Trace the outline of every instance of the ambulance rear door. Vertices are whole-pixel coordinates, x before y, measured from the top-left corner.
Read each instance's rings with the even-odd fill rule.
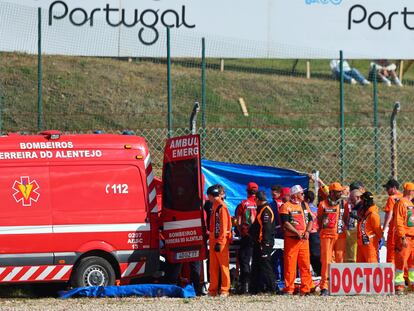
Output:
[[[205,228],[202,208],[203,200],[201,177],[200,144],[200,139],[199,135],[189,135],[187,136],[175,137],[167,140],[167,144],[165,150],[163,168],[163,192],[161,217],[163,225],[163,235],[165,248],[168,261],[172,263],[196,261],[205,259],[206,252]]]

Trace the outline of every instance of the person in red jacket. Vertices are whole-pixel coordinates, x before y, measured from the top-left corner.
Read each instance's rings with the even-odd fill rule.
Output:
[[[230,289],[229,256],[229,246],[231,238],[231,218],[227,207],[220,196],[220,188],[216,185],[215,185],[208,188],[207,192],[209,200],[213,203],[212,213],[210,223],[209,246],[210,274],[209,296],[215,296],[218,294],[219,274],[221,278],[221,283],[220,296],[228,297]]]
[[[256,219],[256,204],[255,199],[259,188],[257,184],[253,182],[249,182],[247,185],[247,199],[244,200],[236,207],[237,230],[240,236],[240,247],[238,251],[238,260],[240,269],[239,284],[239,294],[248,293],[249,289],[251,268],[251,263],[253,252],[253,242],[249,233],[249,229]]]
[[[409,182],[404,184],[403,197],[394,205],[393,218],[395,229],[395,278],[396,294],[403,294],[405,287],[404,268],[408,266],[408,279],[412,289],[414,289],[414,205],[412,201],[414,198],[414,183]]]

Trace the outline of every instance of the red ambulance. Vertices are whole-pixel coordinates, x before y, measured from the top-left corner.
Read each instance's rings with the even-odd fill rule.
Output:
[[[137,136],[100,134],[64,135],[57,131],[47,131],[36,135],[21,135],[11,134],[0,137],[0,283],[39,282],[69,282],[73,286],[113,285],[118,280],[122,283],[127,283],[133,278],[153,275],[159,268],[160,244],[166,245],[165,255],[172,262],[179,262],[204,259],[205,253],[204,227],[201,210],[202,189],[200,180],[199,135],[190,135],[192,144],[188,145],[188,137],[174,138],[176,143],[171,149],[171,141],[163,163],[168,171],[164,176],[164,192],[169,194],[163,200],[168,206],[166,215],[162,214],[157,203],[157,183],[152,168],[150,155],[145,139]],[[176,199],[184,198],[182,190],[189,201],[176,203]],[[166,241],[160,241],[160,237],[167,236]],[[167,229],[163,235],[162,228]]]

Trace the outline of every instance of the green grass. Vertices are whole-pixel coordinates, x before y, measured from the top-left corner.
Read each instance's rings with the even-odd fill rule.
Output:
[[[148,60],[129,61],[106,58],[43,56],[43,95],[45,127],[73,131],[85,131],[95,129],[114,130],[148,128],[165,128],[167,117],[167,92],[166,65],[160,61]],[[339,83],[330,78],[329,60],[311,61],[312,75],[322,77],[307,79],[303,75],[306,63],[303,59],[298,62],[295,75],[285,75],[291,72],[294,60],[259,60],[253,59],[239,60],[225,59],[225,71],[221,72],[217,69],[218,59],[209,59],[207,72],[206,119],[208,127],[265,127],[288,128],[319,127],[337,127],[339,122]],[[20,130],[35,131],[37,126],[37,57],[23,54],[0,53],[0,63],[1,121],[3,130],[12,131]],[[187,127],[194,100],[201,101],[201,90],[199,60],[175,60],[172,67],[172,83],[173,123],[174,127]],[[370,126],[373,122],[373,88],[356,85],[345,85],[345,126]],[[414,115],[414,110],[410,107],[413,96],[414,87],[408,86],[401,88],[379,85],[378,92],[379,125],[387,126],[394,101],[402,102],[402,112],[399,118],[399,125],[410,125]],[[238,101],[240,97],[245,99],[250,117],[243,117]],[[351,61],[352,65],[357,66],[362,72],[369,67],[369,61]],[[414,79],[414,69],[410,69],[405,77]]]

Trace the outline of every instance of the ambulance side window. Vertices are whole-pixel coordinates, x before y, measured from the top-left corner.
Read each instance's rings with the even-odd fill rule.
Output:
[[[181,211],[193,211],[200,210],[201,204],[200,196],[198,186],[198,159],[191,159],[187,160],[166,163],[165,166],[163,180],[164,184],[163,191],[163,207],[174,210]]]

